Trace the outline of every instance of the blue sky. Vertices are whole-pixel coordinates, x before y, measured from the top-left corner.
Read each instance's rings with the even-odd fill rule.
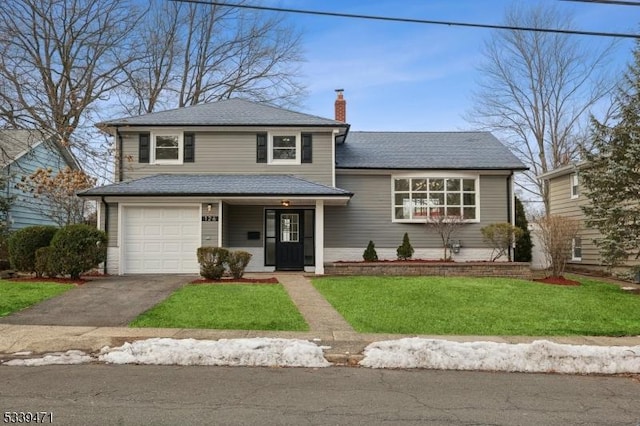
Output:
[[[291,14],[286,18],[303,32],[303,44],[306,60],[301,69],[310,94],[301,109],[305,112],[332,118],[336,88],[344,88],[347,102],[347,120],[354,130],[399,130],[432,131],[464,130],[471,128],[462,116],[471,107],[471,96],[479,77],[476,67],[482,59],[481,46],[494,30],[484,29],[387,22]],[[361,14],[491,24],[501,24],[505,9],[513,0],[378,0],[374,1],[324,0],[274,0],[263,3],[271,6]],[[564,2],[556,0],[539,0],[573,12],[577,29],[589,31],[640,33],[640,7]],[[612,68],[621,68],[631,59],[632,40],[628,39],[619,43]],[[589,44],[603,43],[608,40],[574,35]]]

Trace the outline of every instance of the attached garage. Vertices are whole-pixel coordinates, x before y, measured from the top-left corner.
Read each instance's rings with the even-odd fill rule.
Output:
[[[122,206],[121,215],[121,252],[120,261],[121,273],[133,274],[178,273],[199,273],[199,268],[196,255],[197,248],[201,245],[201,214],[199,205],[179,206],[164,206]]]

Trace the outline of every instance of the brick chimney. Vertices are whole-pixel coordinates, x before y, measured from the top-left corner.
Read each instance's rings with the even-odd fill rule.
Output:
[[[344,89],[336,89],[337,97],[335,104],[335,120],[346,123],[346,100],[344,100],[343,93]]]

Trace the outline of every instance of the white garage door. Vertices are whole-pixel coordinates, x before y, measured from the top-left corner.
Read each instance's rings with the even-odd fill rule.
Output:
[[[129,206],[123,208],[122,228],[123,248],[123,256],[122,263],[124,273],[198,273],[199,269],[196,253],[201,241],[200,230],[200,211],[198,206],[180,207],[137,207]]]

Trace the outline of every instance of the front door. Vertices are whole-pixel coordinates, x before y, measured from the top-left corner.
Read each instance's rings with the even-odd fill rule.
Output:
[[[276,213],[276,270],[304,270],[304,212],[299,210],[278,210]]]

